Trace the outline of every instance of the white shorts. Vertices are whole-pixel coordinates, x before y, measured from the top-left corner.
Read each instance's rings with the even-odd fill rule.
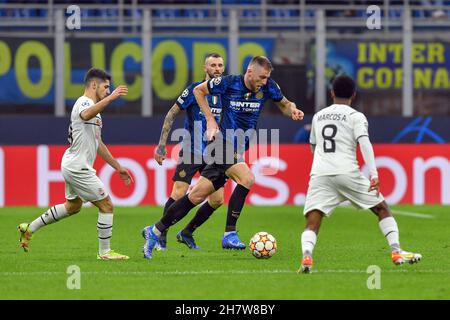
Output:
[[[341,203],[348,200],[356,207],[364,209],[370,209],[385,200],[381,194],[377,195],[376,189],[368,193],[370,182],[360,171],[354,173],[329,176],[311,176],[308,190],[305,202],[304,213],[305,214],[315,209],[323,212],[326,216],[330,216],[333,209],[337,207]]]
[[[102,182],[93,172],[89,171],[83,172],[84,173],[70,171],[62,167],[61,171],[63,176],[65,180],[65,196],[67,200],[72,200],[78,197],[84,202],[92,202],[99,201],[106,198],[109,195],[104,186]]]

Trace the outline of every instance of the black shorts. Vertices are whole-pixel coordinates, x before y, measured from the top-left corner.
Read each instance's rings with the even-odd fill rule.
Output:
[[[211,152],[211,157],[205,156],[205,161],[207,164],[203,170],[202,169],[201,175],[209,180],[213,183],[215,190],[217,190],[224,186],[228,178],[225,173],[229,168],[236,164],[244,161],[243,156],[237,153],[234,148],[232,144],[225,142],[222,148],[214,148],[214,151]],[[213,142],[207,146],[213,148]],[[208,151],[205,152],[208,154]]]
[[[206,165],[207,164],[203,161],[199,164],[194,161],[194,157],[191,153],[190,158],[190,163],[183,163],[183,150],[181,150],[179,154],[179,161],[177,165],[175,173],[172,179],[175,182],[179,181],[180,182],[184,182],[188,184],[191,184],[192,179],[197,172],[202,173],[202,172]]]
[[[226,167],[223,165],[213,163],[205,166],[201,173],[201,175],[209,180],[213,183],[214,188],[216,191],[223,187],[228,179],[229,178],[225,175],[226,169],[227,171],[230,166]]]

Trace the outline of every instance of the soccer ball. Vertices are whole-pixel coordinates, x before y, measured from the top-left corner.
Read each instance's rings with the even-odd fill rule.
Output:
[[[253,256],[257,258],[264,258],[266,259],[272,257],[275,253],[277,249],[277,245],[276,240],[272,235],[266,232],[262,231],[255,234],[250,240],[249,247]]]

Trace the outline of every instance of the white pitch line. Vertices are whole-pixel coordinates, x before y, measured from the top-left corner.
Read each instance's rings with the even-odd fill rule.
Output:
[[[433,219],[434,217],[433,215],[420,213],[403,211],[395,210],[393,210],[391,209],[392,212],[397,215],[407,216],[412,217],[428,219]],[[341,206],[349,209],[360,210],[350,205],[348,206]]]
[[[392,210],[392,211],[394,214],[406,216],[420,218],[429,219],[433,219],[434,217],[433,215],[418,213],[414,212],[400,211],[396,210]]]
[[[81,271],[81,275],[92,275],[94,276],[103,275],[132,276],[140,276],[163,275],[167,276],[174,275],[217,275],[240,274],[250,275],[253,274],[295,274],[296,270],[291,269],[291,270],[287,269],[283,270],[218,270],[190,271],[123,271],[125,272],[117,271],[87,271],[85,272]],[[44,272],[0,272],[0,277],[17,276],[57,276],[66,275],[66,272]],[[409,270],[409,269],[401,267],[397,269],[382,270],[382,272],[391,273],[437,273],[446,274],[450,273],[450,270],[434,270],[430,269],[416,270]],[[313,273],[361,273],[367,273],[367,270],[363,269],[313,269]]]
[[[214,270],[192,271],[180,271],[174,270],[176,271],[85,271],[81,271],[82,274],[89,275],[124,275],[137,276],[160,275],[205,275],[248,274],[275,274],[292,273],[296,270]],[[52,272],[38,271],[34,272],[0,272],[0,276],[24,276],[28,275],[39,276],[51,276],[67,274],[64,272]]]

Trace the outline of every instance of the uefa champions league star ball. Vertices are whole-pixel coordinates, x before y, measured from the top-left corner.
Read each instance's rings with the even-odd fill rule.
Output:
[[[266,259],[272,257],[275,253],[277,249],[277,245],[275,237],[264,231],[262,231],[255,234],[250,240],[249,247],[253,256],[259,259]]]

